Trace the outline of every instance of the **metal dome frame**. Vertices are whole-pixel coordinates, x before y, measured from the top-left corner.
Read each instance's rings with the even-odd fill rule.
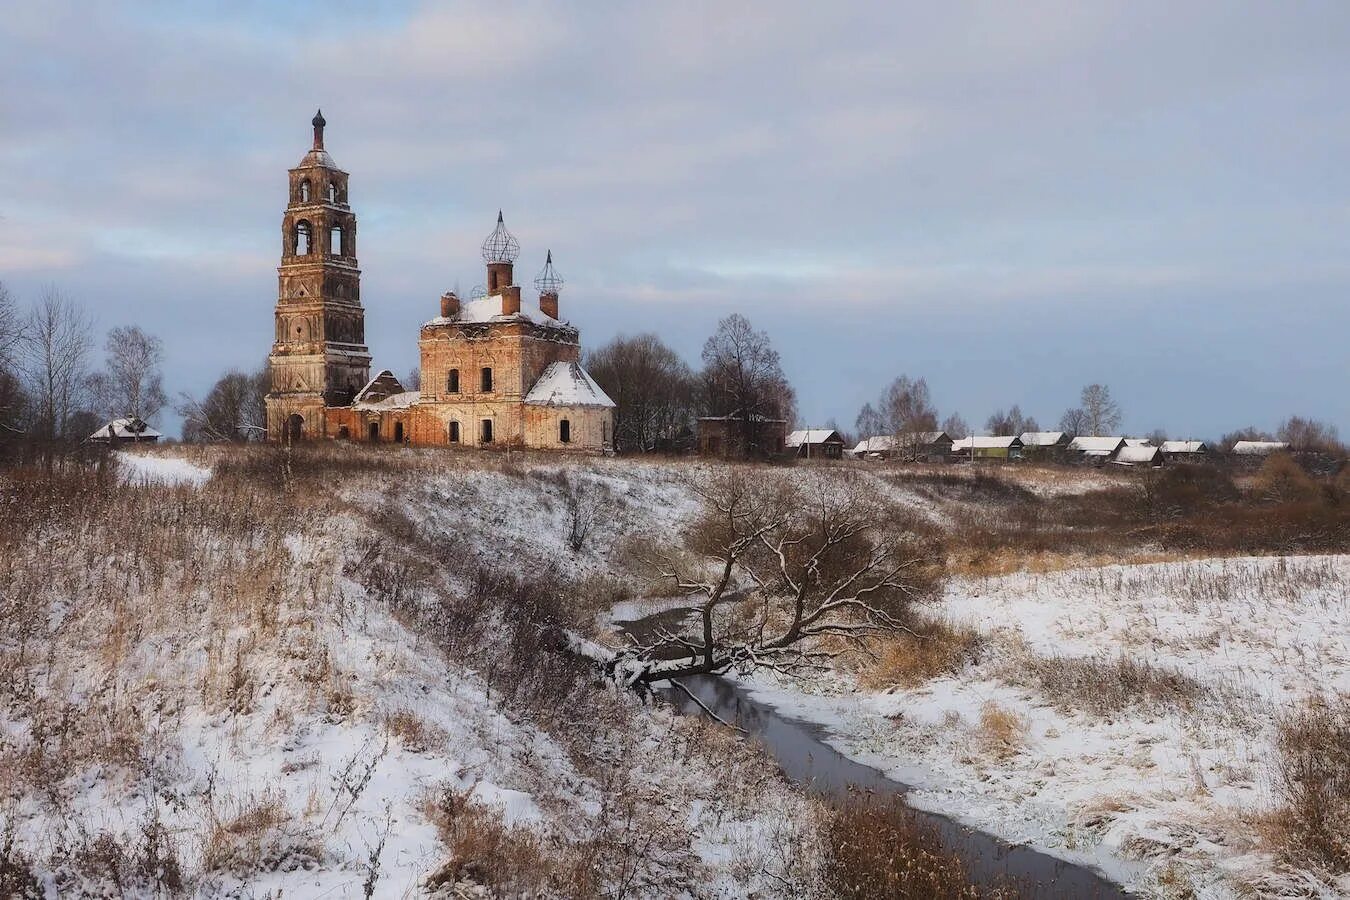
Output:
[[[482,244],[482,258],[487,263],[513,263],[518,258],[520,251],[520,246],[518,241],[504,225],[504,219],[500,209],[496,227],[484,240]]]
[[[550,249],[547,253],[545,266],[533,281],[540,294],[559,294],[564,284],[564,280],[555,270]]]

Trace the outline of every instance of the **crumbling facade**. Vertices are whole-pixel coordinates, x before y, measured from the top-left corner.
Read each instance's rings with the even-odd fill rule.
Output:
[[[323,148],[322,114],[314,118],[314,147],[290,176],[291,201],[283,218],[283,255],[277,313],[277,336],[271,357],[273,384],[267,399],[269,440],[288,441],[323,438],[433,446],[496,448],[514,447],[599,452],[612,446],[613,402],[582,368],[579,332],[559,316],[561,279],[553,269],[551,251],[536,282],[537,300],[525,298],[513,277],[519,245],[499,214],[497,226],[482,245],[488,280],[481,296],[462,301],[453,291],[441,295],[439,314],[422,325],[419,338],[421,390],[407,391],[388,369],[371,378],[355,254],[355,217],[347,203],[347,174],[338,169]]]

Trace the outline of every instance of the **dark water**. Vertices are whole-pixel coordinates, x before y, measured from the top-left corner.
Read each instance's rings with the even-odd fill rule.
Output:
[[[880,771],[853,761],[826,743],[821,727],[785,717],[732,683],[719,678],[702,676],[684,679],[681,683],[722,720],[739,725],[763,744],[787,776],[810,792],[832,800],[843,800],[860,792],[903,799],[909,787],[885,777]],[[1026,846],[1013,845],[978,830],[971,829],[937,813],[913,809],[916,819],[934,830],[946,849],[961,858],[974,882],[990,885],[1012,881],[1021,887],[1025,896],[1053,898],[1122,898],[1130,896],[1122,888],[1086,866],[1066,862]],[[686,613],[676,609],[632,623],[617,623],[630,632],[640,633],[657,625],[673,628]],[[703,710],[683,693],[671,687],[660,694],[684,714],[703,715]]]

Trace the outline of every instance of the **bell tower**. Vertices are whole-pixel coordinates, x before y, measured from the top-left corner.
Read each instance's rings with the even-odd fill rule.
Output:
[[[278,298],[275,310],[275,339],[269,359],[272,385],[266,399],[269,441],[286,441],[324,437],[324,408],[348,406],[356,392],[369,380],[370,356],[364,337],[364,312],[360,303],[359,272],[356,254],[356,218],[348,203],[348,173],[339,169],[324,147],[325,120],[320,110],[313,119],[313,146],[297,167],[289,170],[289,198],[282,222],[282,246]]]

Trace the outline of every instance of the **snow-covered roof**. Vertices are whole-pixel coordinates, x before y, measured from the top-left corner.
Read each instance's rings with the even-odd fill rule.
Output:
[[[124,417],[114,419],[98,429],[90,436],[90,441],[109,440],[111,436],[121,440],[156,440],[162,435],[138,417]]]
[[[1153,446],[1151,439],[1145,438],[1126,438],[1124,439],[1126,447],[1149,447]]]
[[[953,450],[970,450],[972,446],[976,449],[994,449],[1011,448],[1015,445],[1021,445],[1021,439],[1017,436],[969,436],[953,443]]]
[[[1025,432],[1021,434],[1021,439],[1024,446],[1035,447],[1053,446],[1059,443],[1064,437],[1064,431],[1054,431],[1050,432]]]
[[[1103,453],[1110,454],[1124,445],[1124,438],[1117,436],[1104,437],[1098,436],[1080,436],[1074,438],[1068,446],[1069,450],[1081,451],[1095,455]]]
[[[895,447],[895,438],[891,435],[882,435],[870,437],[860,441],[851,452],[858,454],[889,452]]]
[[[1123,465],[1146,464],[1155,462],[1161,452],[1160,448],[1151,446],[1128,445],[1121,448],[1117,453],[1113,461]]]
[[[615,403],[577,362],[560,362],[549,365],[524,398],[525,403],[540,405],[615,407]]]
[[[520,312],[512,315],[503,315],[502,308],[503,298],[499,295],[490,295],[486,297],[461,302],[460,311],[456,316],[448,317],[438,316],[424,323],[424,327],[462,323],[496,323],[523,320],[537,324],[559,327],[568,327],[566,323],[542,312],[537,303],[522,297]]]
[[[1241,455],[1266,455],[1274,452],[1288,449],[1288,443],[1279,441],[1239,441],[1234,444],[1232,452]]]
[[[396,408],[377,405],[388,399],[405,392],[403,386],[396,376],[389,370],[381,370],[376,374],[359,390],[354,394],[352,407],[367,409]]]
[[[1207,453],[1209,449],[1206,443],[1202,441],[1164,441],[1160,448],[1164,454],[1185,453]]]
[[[389,410],[409,408],[420,400],[420,391],[405,391],[389,395],[381,399],[357,400],[352,404],[354,409],[365,410]]]
[[[820,444],[832,439],[843,442],[837,432],[831,429],[805,429],[791,432],[785,437],[785,447],[800,447],[803,443],[810,444]]]

